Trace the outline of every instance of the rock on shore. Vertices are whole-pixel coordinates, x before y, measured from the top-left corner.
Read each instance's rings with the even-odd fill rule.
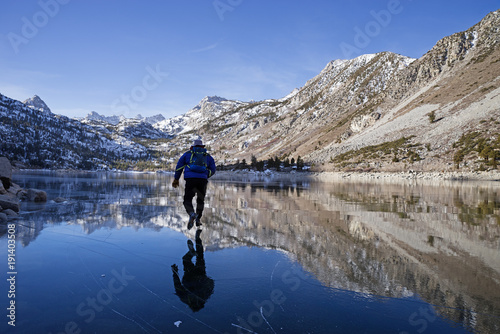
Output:
[[[34,189],[23,189],[18,185],[12,182],[12,166],[9,160],[4,157],[0,157],[0,223],[17,217],[20,210],[20,201],[25,200],[39,202],[43,202],[47,201],[47,195],[45,191]]]

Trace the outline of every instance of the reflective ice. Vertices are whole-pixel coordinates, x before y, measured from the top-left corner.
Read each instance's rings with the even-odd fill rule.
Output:
[[[16,174],[13,181],[25,188],[36,188],[48,191],[48,203],[23,203],[21,216],[17,221],[17,250],[16,328],[8,327],[5,315],[0,327],[1,332],[24,333],[468,333],[500,333],[500,186],[495,183],[452,182],[435,184],[354,182],[320,183],[302,178],[292,180],[210,180],[202,230],[185,228],[188,218],[182,206],[182,188],[171,189],[171,174],[85,173],[30,173]],[[6,226],[0,226],[0,255],[7,251]],[[8,303],[5,289],[1,305]],[[52,201],[59,196],[66,201]]]

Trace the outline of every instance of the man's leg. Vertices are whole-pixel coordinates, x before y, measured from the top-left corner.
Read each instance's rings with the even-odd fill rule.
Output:
[[[202,216],[204,208],[204,202],[206,194],[207,187],[208,181],[204,179],[199,179],[197,183],[196,190],[196,197],[197,195],[196,201],[197,205],[196,206],[196,212],[198,216],[198,221]]]
[[[194,210],[192,202],[193,198],[195,195],[195,191],[193,179],[186,179],[183,205],[184,205],[185,209],[189,215],[194,212]]]

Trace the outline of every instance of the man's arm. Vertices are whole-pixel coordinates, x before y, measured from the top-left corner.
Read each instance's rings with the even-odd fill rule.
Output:
[[[187,164],[185,160],[186,153],[180,157],[180,158],[177,163],[174,176],[174,179],[179,180],[186,165]]]
[[[209,155],[207,158],[209,172],[208,176],[209,178],[215,174],[216,172],[216,167],[215,162],[212,156]]]

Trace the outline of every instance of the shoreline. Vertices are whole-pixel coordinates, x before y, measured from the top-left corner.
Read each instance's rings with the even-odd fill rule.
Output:
[[[480,172],[421,172],[417,171],[397,172],[309,172],[282,172],[268,171],[260,172],[245,170],[238,170],[236,171],[218,171],[214,177],[216,180],[252,179],[256,181],[273,180],[277,181],[282,180],[289,180],[293,181],[304,180],[311,180],[323,182],[337,182],[341,181],[360,182],[383,182],[387,183],[416,182],[430,183],[443,182],[477,182],[493,184],[500,186],[500,171]]]
[[[387,182],[394,181],[448,181],[452,182],[469,181],[478,181],[496,183],[500,184],[500,170],[483,172],[478,171],[474,172],[425,172],[409,170],[410,171],[390,172],[378,172],[374,171],[364,172],[360,171],[348,172],[330,172],[324,171],[320,172],[304,171],[299,172],[295,171],[288,172],[267,170],[265,171],[241,170],[232,170],[234,171],[223,170],[216,173],[213,177],[214,180],[226,180],[231,179],[242,180],[250,178],[257,180],[314,180],[327,182],[330,181],[383,181]],[[160,174],[173,174],[173,171],[165,171],[161,170],[155,171],[100,171],[66,170],[33,169],[14,169],[13,173],[26,172],[44,172],[75,173],[115,173]]]
[[[404,172],[324,172],[316,173],[315,177],[322,178],[345,179],[384,179],[407,180],[427,180],[434,181],[438,180],[451,181],[483,181],[500,182],[500,171],[488,172],[427,172],[411,171]]]

